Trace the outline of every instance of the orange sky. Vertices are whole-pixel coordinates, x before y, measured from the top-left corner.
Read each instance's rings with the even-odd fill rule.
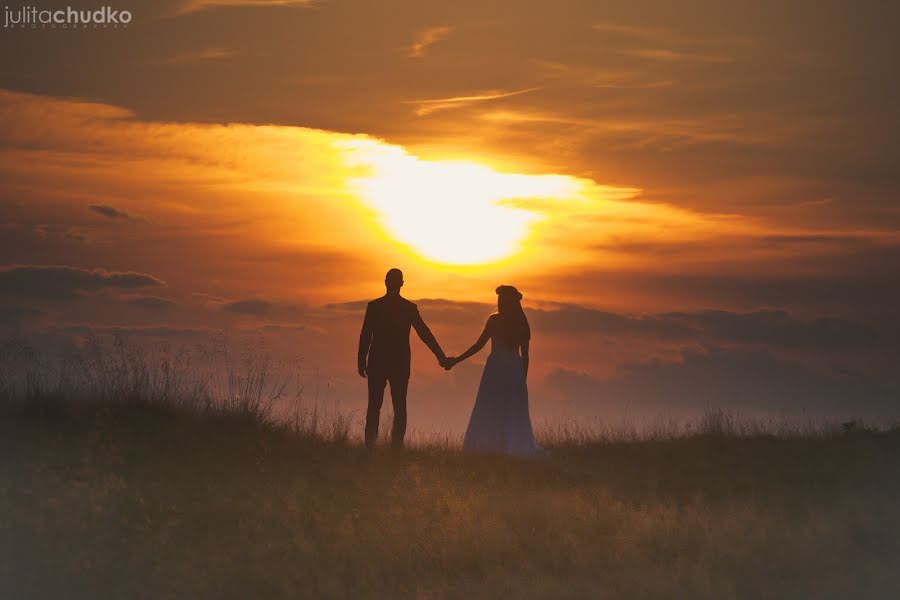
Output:
[[[351,403],[356,393],[352,360],[360,301],[379,295],[385,269],[399,265],[407,274],[406,296],[417,300],[450,352],[462,350],[477,333],[499,283],[515,283],[525,294],[537,335],[533,393],[541,415],[604,414],[633,405],[663,409],[674,385],[675,408],[701,401],[730,402],[738,392],[751,410],[816,407],[817,397],[834,413],[851,388],[868,410],[889,412],[900,387],[890,366],[898,352],[898,173],[893,145],[898,126],[897,43],[882,5],[863,3],[850,15],[837,3],[693,3],[679,8],[664,2],[561,3],[523,7],[520,3],[270,2],[204,0],[200,2],[123,2],[136,16],[126,29],[80,31],[6,29],[0,37],[0,52],[18,57],[0,71],[0,199],[4,216],[0,246],[0,326],[52,341],[91,327],[203,335],[220,330],[266,335],[272,346],[311,355]],[[419,392],[433,399],[419,412],[459,423],[473,375],[441,373],[418,351]]]

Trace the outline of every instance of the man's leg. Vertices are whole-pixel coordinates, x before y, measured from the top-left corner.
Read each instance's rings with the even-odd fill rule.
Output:
[[[380,412],[383,402],[385,388],[387,380],[384,374],[376,372],[369,371],[367,375],[368,385],[368,404],[366,416],[365,435],[365,444],[370,449],[374,448],[378,435]]]
[[[402,448],[407,425],[407,394],[409,379],[409,372],[393,373],[389,380],[391,387],[391,396],[394,413],[391,442],[392,446],[396,449]]]

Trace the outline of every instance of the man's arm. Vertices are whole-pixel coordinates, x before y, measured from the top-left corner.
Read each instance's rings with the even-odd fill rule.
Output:
[[[526,377],[528,372],[529,362],[529,352],[530,342],[526,340],[525,342],[520,345],[520,351]]]
[[[446,356],[430,330],[422,318],[416,307],[412,323],[413,326],[420,338],[435,355],[439,362],[443,363],[446,359]]]
[[[367,373],[367,357],[373,336],[370,310],[370,306],[367,306],[363,324],[360,335],[358,353],[358,371],[360,375],[365,378]]]

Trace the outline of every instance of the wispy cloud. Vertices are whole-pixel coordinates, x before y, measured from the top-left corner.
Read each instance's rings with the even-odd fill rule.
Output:
[[[713,46],[744,45],[748,43],[748,39],[736,37],[719,37],[707,35],[688,34],[668,28],[658,27],[638,26],[612,22],[594,22],[591,27],[594,31],[634,39],[642,40],[656,44],[676,45]]]
[[[652,78],[641,72],[612,69],[573,64],[566,64],[549,61],[537,60],[533,63],[543,72],[544,76],[569,83],[603,89],[649,89],[669,87],[674,83],[669,79]]]
[[[747,39],[736,37],[719,37],[707,35],[690,34],[668,28],[639,26],[610,22],[598,22],[591,25],[594,31],[640,43],[642,47],[624,49],[620,53],[653,61],[670,62],[729,63],[734,61],[728,54],[729,50],[749,44]]]
[[[639,48],[635,49],[623,50],[622,53],[644,59],[663,62],[690,62],[713,63],[729,63],[735,61],[731,58],[726,56],[676,51],[666,49],[652,48]]]
[[[101,268],[89,269],[65,265],[53,266],[22,264],[0,265],[0,295],[7,295],[53,299],[69,299],[82,292],[92,292],[107,289],[127,290],[154,287],[166,287],[166,283],[153,275],[131,271],[123,272],[105,270]]]
[[[759,121],[747,121],[738,116],[709,117],[704,122],[693,119],[681,119],[663,116],[655,117],[627,118],[580,116],[550,111],[532,110],[493,110],[482,113],[479,118],[497,123],[526,124],[548,124],[569,126],[577,129],[582,136],[599,135],[606,137],[614,136],[620,149],[632,149],[645,147],[672,148],[694,145],[726,142],[747,145],[772,143],[784,135],[783,131],[772,131]]]
[[[156,64],[183,64],[198,63],[222,60],[235,56],[239,53],[235,50],[223,48],[210,47],[176,54],[159,59],[153,62]]]
[[[314,0],[187,0],[176,10],[176,15],[184,15],[212,8],[221,7],[235,7],[242,6],[246,7],[267,6],[307,6],[313,3]]]
[[[445,39],[451,34],[452,28],[445,26],[438,26],[423,30],[417,33],[415,40],[407,49],[408,56],[412,58],[420,58],[424,56],[428,48],[436,43]]]
[[[406,101],[407,104],[412,104],[416,106],[415,113],[418,116],[425,116],[441,110],[459,108],[476,103],[495,100],[524,94],[538,90],[539,88],[533,87],[514,91],[492,90],[484,92],[480,94],[434,99],[416,100]]]
[[[127,219],[131,216],[126,212],[111,206],[102,204],[91,204],[88,208],[92,211],[110,219],[120,219],[118,218]]]

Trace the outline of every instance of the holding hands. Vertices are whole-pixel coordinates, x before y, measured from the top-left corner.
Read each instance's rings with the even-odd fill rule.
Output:
[[[448,371],[460,361],[458,357],[445,357],[439,361],[441,367]]]

